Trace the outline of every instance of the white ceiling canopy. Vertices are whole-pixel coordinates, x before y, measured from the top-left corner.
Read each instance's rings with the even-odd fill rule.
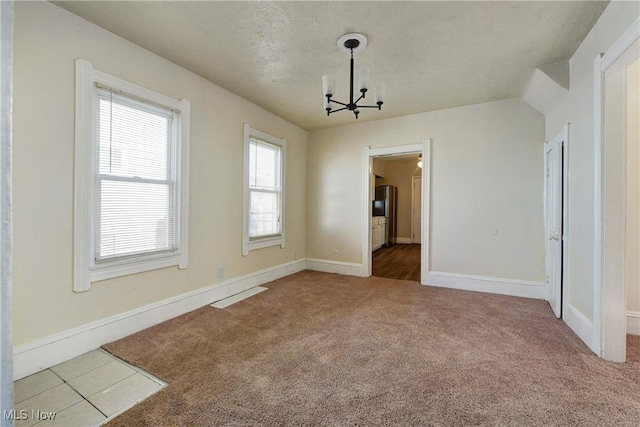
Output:
[[[533,69],[571,56],[608,4],[596,1],[434,2],[410,2],[392,1],[358,2],[315,1],[311,2],[125,1],[55,1],[53,3],[151,51],[308,130],[353,123],[357,120],[350,114],[327,116],[323,107],[322,74],[336,74],[336,98],[348,98],[349,70],[344,52],[336,48],[336,40],[345,33],[356,32],[364,34],[368,40],[367,48],[356,56],[356,67],[370,68],[374,83],[385,83],[387,88],[384,108],[367,110],[360,114],[358,122],[373,120],[521,96]]]

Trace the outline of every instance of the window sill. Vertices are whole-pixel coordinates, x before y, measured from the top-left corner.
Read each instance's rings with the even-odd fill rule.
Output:
[[[153,256],[142,259],[138,258],[127,260],[117,261],[101,265],[94,265],[89,268],[89,278],[91,283],[118,277],[169,267],[176,266],[183,268],[187,268],[182,266],[183,262],[181,253],[173,253],[169,255]]]
[[[268,247],[276,246],[280,246],[281,248],[285,248],[285,242],[284,237],[280,237],[270,238],[252,241],[245,242],[243,250],[243,255],[246,256],[251,251]]]

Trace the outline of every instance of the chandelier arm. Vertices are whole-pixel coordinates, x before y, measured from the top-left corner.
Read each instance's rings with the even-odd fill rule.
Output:
[[[380,110],[381,108],[382,103],[378,104],[380,105],[358,105],[357,108],[376,108]]]
[[[348,107],[344,107],[339,109],[333,110],[329,110],[328,113],[329,114],[344,110],[348,109],[346,108]]]
[[[361,100],[364,98],[364,93],[362,93],[362,95],[355,101],[355,105],[356,104]]]
[[[328,102],[331,102],[341,105],[345,107],[348,107],[348,104],[347,104],[334,100],[332,98],[328,100],[330,101]]]

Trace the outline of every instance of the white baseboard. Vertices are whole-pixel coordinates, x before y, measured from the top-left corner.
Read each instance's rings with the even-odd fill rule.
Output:
[[[628,311],[626,313],[627,324],[626,333],[634,335],[640,335],[640,312]]]
[[[592,351],[597,354],[594,344],[594,330],[593,323],[589,320],[576,308],[571,303],[566,303],[563,312],[563,319],[565,322]]]
[[[336,273],[346,275],[364,277],[363,264],[351,263],[327,260],[315,259],[306,259],[306,268],[309,270],[332,273]]]
[[[396,243],[399,244],[412,244],[413,242],[411,238],[409,237],[397,237],[396,239]]]
[[[423,280],[423,284],[431,286],[443,287],[462,290],[466,290],[499,294],[521,297],[540,299],[547,300],[547,292],[546,285],[542,282],[535,282],[491,277],[429,271],[426,278]]]
[[[14,370],[14,381],[80,355],[106,344],[180,315],[252,288],[305,269],[305,260],[297,260],[228,280],[120,314],[87,324],[14,348],[13,366]]]

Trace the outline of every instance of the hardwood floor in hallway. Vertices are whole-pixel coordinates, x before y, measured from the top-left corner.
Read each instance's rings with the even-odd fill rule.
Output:
[[[372,276],[406,280],[420,281],[421,244],[397,244],[388,248],[381,248],[373,252],[372,257]]]

